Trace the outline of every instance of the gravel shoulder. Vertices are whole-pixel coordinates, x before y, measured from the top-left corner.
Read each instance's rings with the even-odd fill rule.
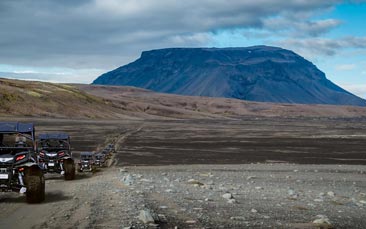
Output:
[[[304,165],[282,164],[248,164],[246,165],[200,165],[141,167],[131,167],[121,171],[124,177],[131,181],[129,187],[130,191],[139,192],[143,197],[145,204],[162,216],[167,221],[166,228],[173,228],[177,225],[181,228],[320,228],[321,225],[312,222],[322,222],[324,228],[364,228],[366,222],[366,166],[332,165]]]
[[[66,182],[56,175],[47,177],[47,191],[45,203],[34,205],[24,204],[24,197],[11,193],[0,195],[0,219],[2,228],[153,228],[242,228],[321,228],[312,221],[325,218],[333,228],[363,228],[366,223],[366,166],[334,165],[253,164],[245,165],[199,165],[127,167],[123,168],[113,167],[107,168],[94,174],[79,174],[76,180]],[[141,211],[148,209],[159,217],[155,223],[143,223],[139,217]]]

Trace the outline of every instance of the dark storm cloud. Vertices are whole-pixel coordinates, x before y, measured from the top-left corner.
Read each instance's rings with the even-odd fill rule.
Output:
[[[300,31],[310,36],[317,36],[340,24],[335,20],[325,20],[316,22],[308,21],[309,15],[314,11],[330,8],[339,1],[298,0],[290,1],[266,0],[247,1],[239,0],[188,0],[184,1],[172,0],[76,0],[36,0],[1,0],[0,5],[0,64],[8,64],[34,66],[56,66],[76,68],[110,68],[126,62],[136,57],[142,50],[174,46],[201,46],[207,44],[210,39],[210,33],[221,29],[242,28],[272,29],[282,25],[294,27],[294,31]],[[284,21],[276,22],[276,16]],[[296,15],[291,18],[285,15]]]

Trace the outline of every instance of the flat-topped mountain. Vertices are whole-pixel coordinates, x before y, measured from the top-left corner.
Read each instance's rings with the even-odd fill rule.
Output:
[[[140,58],[132,63],[118,68],[102,75],[95,80],[92,84],[134,86],[160,92],[186,95],[232,98],[255,101],[283,103],[318,104],[349,105],[366,106],[366,101],[344,90],[327,79],[324,73],[313,64],[302,57],[291,51],[276,47],[262,46],[243,48],[174,48],[155,50],[143,52]]]

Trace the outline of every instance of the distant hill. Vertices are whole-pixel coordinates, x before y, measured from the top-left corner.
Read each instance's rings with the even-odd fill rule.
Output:
[[[366,101],[346,91],[328,80],[323,72],[310,62],[291,51],[275,47],[261,46],[243,48],[175,48],[156,50],[143,52],[140,58],[134,62],[104,74],[96,79],[92,84],[134,86],[159,92],[183,95],[234,98],[244,100],[281,103],[318,104],[347,105],[366,106]]]
[[[242,118],[246,116],[259,117],[315,117],[338,118],[366,118],[366,108],[353,106],[309,105],[268,103],[260,102],[251,102],[235,99],[175,95],[158,93],[143,89],[131,87],[76,84],[72,85],[30,81],[0,79],[0,119],[29,116],[29,117],[93,119],[165,119],[170,118],[177,119],[219,119]]]

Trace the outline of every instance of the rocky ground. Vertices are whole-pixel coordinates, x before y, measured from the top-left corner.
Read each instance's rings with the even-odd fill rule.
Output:
[[[25,197],[15,193],[0,193],[0,228],[366,228],[366,169],[364,148],[366,123],[361,120],[325,120],[321,119],[287,120],[267,119],[217,120],[213,121],[203,120],[193,121],[189,120],[139,121],[123,120],[113,121],[51,120],[34,120],[38,132],[62,130],[71,133],[73,146],[76,158],[79,149],[84,150],[98,149],[111,141],[116,144],[117,151],[106,167],[94,173],[81,173],[72,181],[64,181],[60,175],[46,175],[46,200],[43,204],[30,205],[25,203]],[[306,158],[306,164],[302,164],[301,158]]]
[[[45,203],[34,205],[24,204],[24,197],[12,193],[1,194],[0,203],[1,228],[200,228],[364,228],[366,221],[366,166],[326,165],[259,164],[248,164],[246,165],[207,165],[136,167],[119,168],[114,166],[101,170],[94,174],[78,174],[76,180],[66,182],[57,175],[47,175],[47,194]]]
[[[327,165],[258,164],[250,164],[246,165],[205,165],[183,166],[140,167],[121,169],[119,174],[123,184],[127,186],[128,192],[138,195],[144,205],[138,206],[142,209],[146,207],[161,216],[161,227],[172,228],[176,226],[183,228],[317,228],[321,225],[336,228],[364,228],[366,224],[366,167],[362,166]]]

